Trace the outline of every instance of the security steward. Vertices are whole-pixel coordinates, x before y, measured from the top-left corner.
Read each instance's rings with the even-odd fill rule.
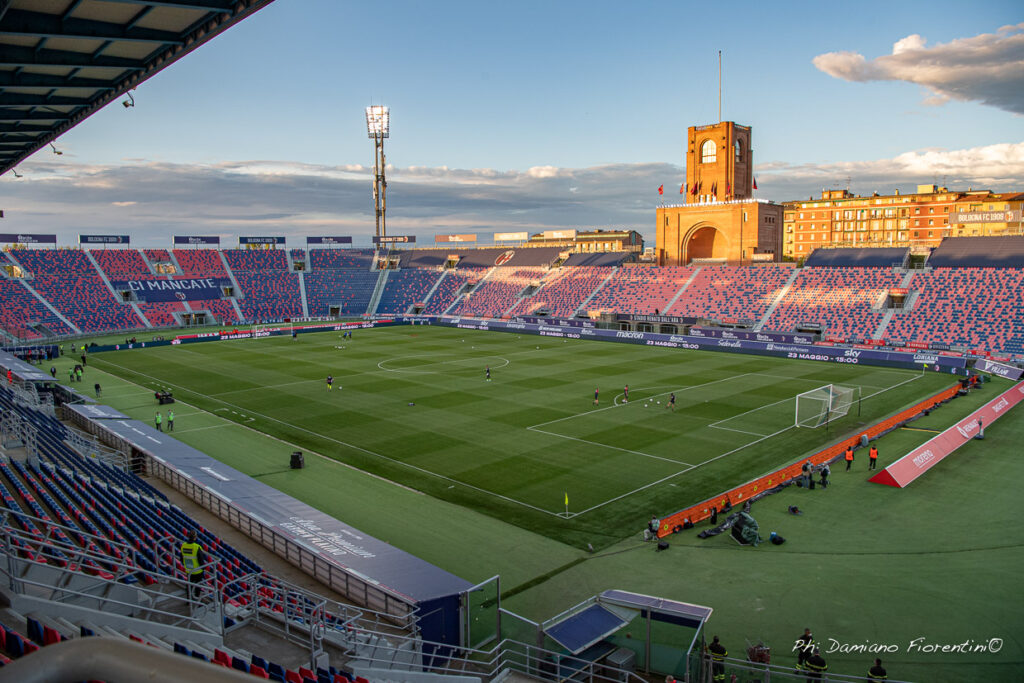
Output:
[[[197,541],[197,531],[193,529],[189,531],[187,542],[183,543],[181,547],[182,563],[189,580],[190,584],[199,584],[205,579],[205,572],[203,567],[209,560],[206,553]],[[197,590],[190,586],[190,599],[195,599],[198,594]]]
[[[724,682],[726,678],[725,671],[724,660],[728,655],[726,648],[721,644],[717,635],[713,639],[711,643],[707,648],[712,664],[712,681],[719,682]]]
[[[869,670],[866,680],[877,683],[887,680],[887,673],[886,669],[882,667],[882,663],[880,659],[876,658],[874,665]]]
[[[803,669],[805,663],[813,651],[814,638],[810,628],[805,628],[803,634],[795,640],[795,648],[798,652],[797,670]]]
[[[876,469],[877,462],[878,456],[878,450],[876,446],[872,445],[869,451],[869,469],[872,470]]]
[[[849,446],[845,453],[846,467],[846,471],[850,471],[852,465],[854,461],[854,455],[853,446]]]
[[[816,647],[812,655],[805,661],[804,666],[808,673],[807,680],[818,680],[822,679],[822,674],[829,669],[826,660],[820,655],[820,649]]]

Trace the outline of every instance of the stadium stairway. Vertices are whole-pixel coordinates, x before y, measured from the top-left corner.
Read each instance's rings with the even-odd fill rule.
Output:
[[[423,300],[425,307],[430,305],[431,299],[441,284],[448,276],[450,271],[444,270],[428,291]]]
[[[386,268],[378,271],[378,277],[366,309],[366,316],[372,316],[375,314],[380,302],[382,294],[386,285],[389,276],[390,270]]]
[[[663,313],[669,311],[672,307],[695,280],[702,269],[699,265],[693,272],[688,279],[680,288],[673,297],[673,298],[668,301],[665,306],[661,309]]]
[[[870,339],[877,340],[882,340],[889,325],[896,313],[896,309],[891,309],[886,311],[885,315],[872,335]],[[909,289],[915,272],[908,270],[905,274],[899,285],[900,288]],[[906,310],[912,310],[920,294],[914,291],[908,296],[904,306]]]
[[[753,329],[756,331],[762,330],[767,322],[786,296],[792,287],[801,270],[795,268],[792,273],[769,306],[765,313],[758,322]]]
[[[309,312],[309,307],[305,279],[305,272],[300,270],[297,274],[300,292],[303,317],[308,318],[310,317]]]
[[[614,267],[609,269],[609,273],[603,280],[579,305],[572,313],[573,317],[579,316],[581,313],[585,313],[587,306],[619,271],[620,267]]]

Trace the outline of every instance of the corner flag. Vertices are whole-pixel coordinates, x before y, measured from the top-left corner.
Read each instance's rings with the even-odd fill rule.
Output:
[[[565,504],[567,507],[569,503],[567,491],[565,494]]]

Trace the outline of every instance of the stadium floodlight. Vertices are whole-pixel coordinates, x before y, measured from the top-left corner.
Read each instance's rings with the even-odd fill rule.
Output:
[[[57,149],[53,143],[54,142],[49,142],[50,145],[54,154],[57,155],[61,155],[64,153],[63,152]]]
[[[129,108],[135,107],[135,102],[130,90],[125,93],[129,99],[121,102],[126,109]]]
[[[368,137],[374,140],[375,153],[374,170],[373,196],[376,225],[376,233],[377,237],[386,236],[386,180],[385,176],[386,160],[384,153],[384,139],[389,137],[390,116],[389,107],[381,105],[366,106],[366,118]]]
[[[366,119],[368,136],[370,139],[389,138],[389,107],[381,105],[373,105],[366,107]]]
[[[860,387],[845,387],[838,385],[830,384],[810,391],[799,394],[796,398],[795,427],[816,428],[847,415],[856,393],[858,399],[858,411],[859,405]]]

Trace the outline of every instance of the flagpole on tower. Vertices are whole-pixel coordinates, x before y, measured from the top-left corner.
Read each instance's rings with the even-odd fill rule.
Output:
[[[718,50],[718,99],[718,112],[719,124],[722,120],[721,106],[722,80],[722,51]]]

